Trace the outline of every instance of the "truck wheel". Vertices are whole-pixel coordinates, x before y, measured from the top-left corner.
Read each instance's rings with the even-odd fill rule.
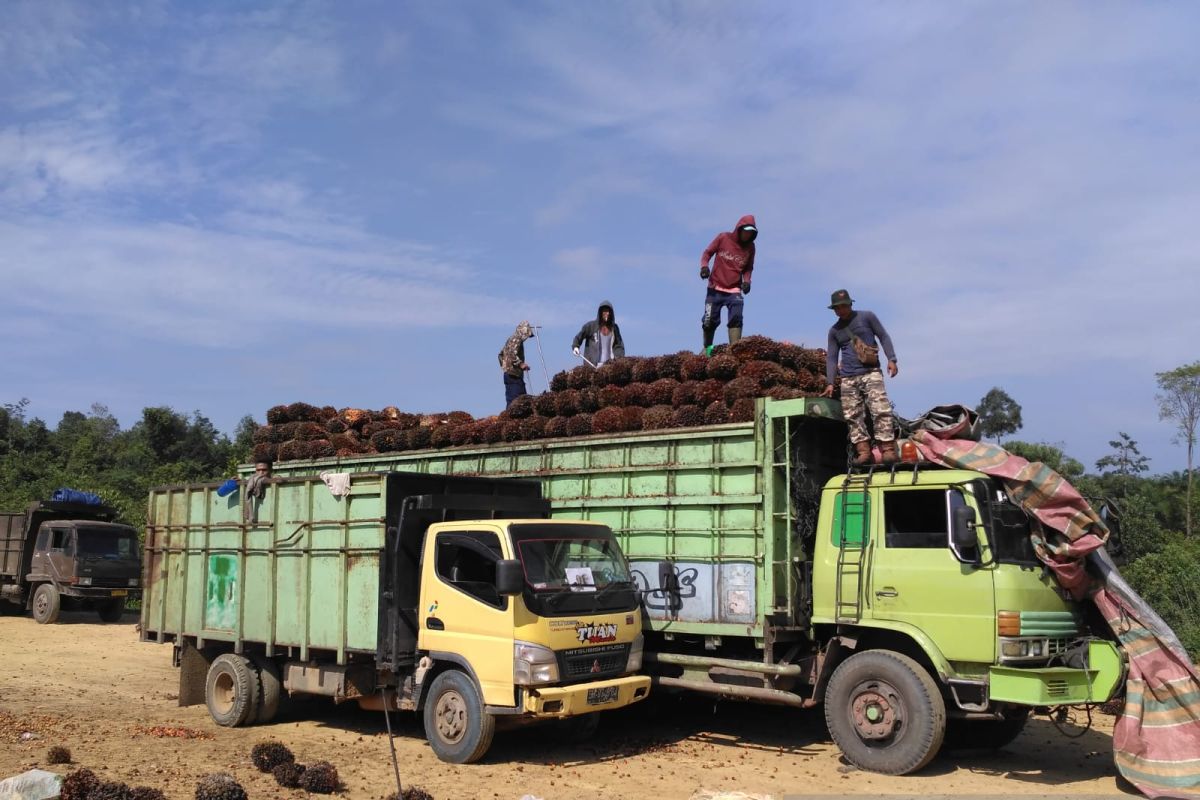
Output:
[[[1023,730],[1028,720],[1028,710],[1022,710],[1002,720],[951,720],[947,726],[947,733],[943,750],[950,751],[981,750],[993,750],[1002,748],[1014,741]]]
[[[97,609],[100,619],[106,623],[112,623],[119,622],[125,610],[125,598],[116,598],[106,603],[99,605]]]
[[[61,607],[61,597],[54,585],[50,583],[44,583],[39,585],[34,594],[32,604],[32,611],[35,621],[41,624],[51,624],[57,620]]]
[[[217,724],[228,727],[234,727],[254,722],[259,707],[260,691],[258,675],[250,661],[243,656],[232,654],[222,654],[213,661],[208,671],[205,689],[205,698],[210,715]]]
[[[477,761],[489,750],[495,731],[495,718],[484,710],[482,699],[473,682],[467,675],[457,670],[448,670],[435,677],[426,697],[423,716],[426,735],[431,747],[439,759],[450,763],[463,764]]]
[[[825,717],[832,738],[850,762],[862,769],[892,775],[908,774],[925,766],[937,753],[945,737],[946,717],[944,701],[934,680],[922,666],[907,656],[887,650],[872,650],[855,654],[838,666],[830,680],[825,695]]]
[[[570,744],[578,744],[586,742],[593,738],[599,728],[601,713],[595,712],[567,718],[557,722],[554,727],[554,732],[557,738]]]
[[[269,723],[277,715],[282,692],[282,684],[278,667],[273,660],[264,656],[254,655],[252,659],[259,682],[261,693],[255,723]]]

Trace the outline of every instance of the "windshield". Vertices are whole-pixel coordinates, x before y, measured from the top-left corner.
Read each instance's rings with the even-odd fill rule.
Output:
[[[135,559],[139,558],[138,548],[135,535],[127,531],[89,528],[80,528],[77,535],[77,554],[81,556],[94,556],[115,559]]]
[[[595,525],[546,525],[528,524],[511,526],[514,548],[525,574],[527,603],[539,607],[535,611],[546,615],[587,611],[632,609],[636,604],[631,576],[626,561],[609,528]]]

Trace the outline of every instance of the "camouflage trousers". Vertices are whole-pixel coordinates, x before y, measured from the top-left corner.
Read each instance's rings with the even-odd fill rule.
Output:
[[[876,442],[886,442],[895,440],[895,425],[890,401],[887,395],[881,370],[874,370],[863,375],[840,377],[842,411],[849,428],[849,438],[852,443],[870,440],[866,422],[866,412],[870,412]]]

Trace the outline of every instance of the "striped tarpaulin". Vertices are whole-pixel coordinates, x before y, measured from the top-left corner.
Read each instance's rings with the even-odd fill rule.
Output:
[[[1107,526],[1075,488],[1053,470],[1039,462],[1030,462],[995,445],[971,441],[938,439],[927,431],[918,431],[911,437],[925,459],[947,467],[975,470],[1000,479],[1011,497],[1045,527],[1033,540],[1037,554],[1076,599],[1090,598],[1104,617],[1123,649],[1128,667],[1125,708],[1114,726],[1113,742],[1115,762],[1120,773],[1149,797],[1200,797],[1200,675],[1172,630],[1124,581],[1102,547],[1108,536]],[[1085,562],[1093,566],[1091,575],[1085,570]]]

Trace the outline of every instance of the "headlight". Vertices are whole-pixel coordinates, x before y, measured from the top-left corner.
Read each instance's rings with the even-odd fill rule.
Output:
[[[628,658],[626,671],[630,673],[640,671],[642,667],[643,658],[644,640],[643,634],[639,633],[636,637],[631,646]]]
[[[78,585],[84,586],[88,586],[92,585],[93,579],[90,577],[82,577],[78,579]]]
[[[1001,642],[1001,655],[1008,658],[1023,658],[1029,656],[1029,642],[1026,640],[1006,640]]]
[[[559,673],[555,651],[543,646],[521,641],[514,641],[514,684],[524,686],[552,683],[559,681]]]
[[[138,586],[139,580],[138,578],[130,578],[128,581],[128,585],[131,587],[135,587]]]

